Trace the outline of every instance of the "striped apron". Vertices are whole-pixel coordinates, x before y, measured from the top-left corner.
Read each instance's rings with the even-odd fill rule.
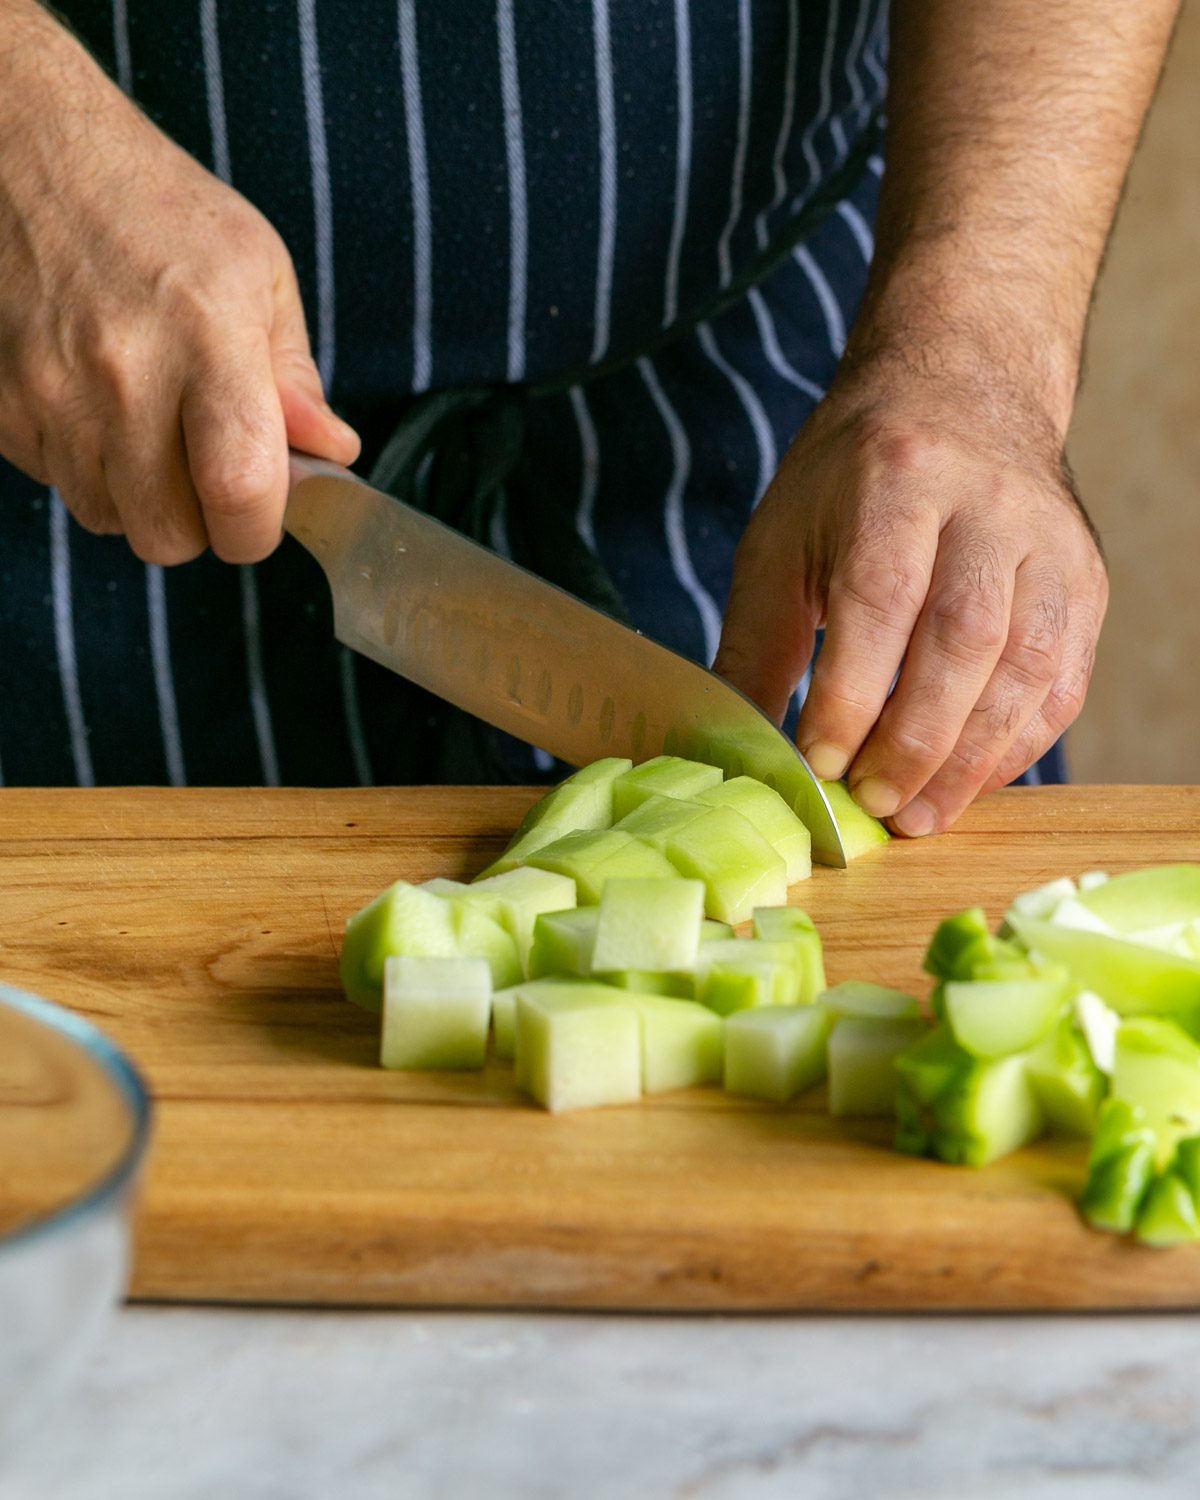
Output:
[[[735,543],[785,449],[831,379],[864,284],[882,161],[873,145],[885,92],[887,0],[228,0],[59,0],[59,8],[115,79],[179,143],[253,201],[281,231],[297,266],[318,365],[334,404],[364,435],[364,473],[417,399],[457,388],[540,387],[483,524],[489,545],[549,573],[547,536],[566,533],[640,630],[701,661],[715,654]],[[316,563],[291,539],[257,567],[227,567],[209,556],[170,571],[139,563],[120,538],[92,537],[74,525],[57,497],[0,461],[0,514],[5,531],[0,594],[0,774],[9,784],[335,784],[547,778],[559,770],[546,756],[479,728],[333,640],[328,591]],[[1062,779],[1057,748],[1026,779]]]

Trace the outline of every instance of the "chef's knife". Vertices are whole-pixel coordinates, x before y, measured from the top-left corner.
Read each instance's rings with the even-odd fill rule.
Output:
[[[336,638],[352,648],[491,724],[576,766],[604,756],[627,756],[638,762],[665,752],[717,764],[729,775],[748,774],[779,790],[810,829],[814,859],[841,867],[846,861],[837,826],[819,782],[794,746],[749,699],[713,673],[627,627],[388,494],[377,491],[336,465],[293,454],[285,528],[318,559],[332,590]]]

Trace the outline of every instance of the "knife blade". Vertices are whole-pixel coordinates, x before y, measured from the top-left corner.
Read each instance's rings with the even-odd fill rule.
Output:
[[[285,528],[317,559],[331,586],[336,636],[342,643],[459,707],[575,766],[606,756],[627,756],[638,762],[666,752],[718,765],[729,775],[748,774],[780,791],[811,831],[813,858],[844,868],[843,844],[822,787],[799,751],[747,697],[710,671],[626,626],[333,464],[293,453]]]

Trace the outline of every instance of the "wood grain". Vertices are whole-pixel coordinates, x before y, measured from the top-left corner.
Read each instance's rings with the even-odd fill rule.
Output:
[[[144,1298],[352,1303],[675,1309],[1160,1307],[1200,1304],[1200,1248],[1155,1253],[1085,1230],[1070,1201],[1081,1177],[1082,1148],[1050,1141],[979,1172],[895,1156],[883,1124],[831,1125],[817,1095],[784,1110],[700,1089],[613,1109],[552,1118],[521,1101],[503,1064],[476,1075],[405,1075],[376,1068],[376,1025],[338,997],[335,960],[344,917],[391,879],[468,875],[487,862],[535,794],[521,789],[206,791],[0,791],[0,976],[75,1007],[113,1034],[145,1071],[158,1103],[156,1142],[139,1214],[134,1291]],[[831,982],[854,976],[923,989],[919,958],[936,919],[977,901],[996,919],[1016,891],[1063,873],[1200,858],[1200,788],[1079,788],[1000,792],[974,807],[956,832],[933,841],[891,844],[840,872],[821,869],[791,897],[814,915],[825,937]]]

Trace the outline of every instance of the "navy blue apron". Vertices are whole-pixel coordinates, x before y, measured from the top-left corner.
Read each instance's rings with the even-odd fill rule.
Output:
[[[696,659],[713,658],[737,539],[785,449],[831,379],[864,285],[879,178],[878,127],[885,94],[886,0],[262,0],[60,0],[59,8],[107,69],[165,131],[254,202],[280,230],[296,262],[318,365],[337,408],[364,433],[364,473],[416,410],[445,393],[479,392],[478,403],[455,406],[448,441],[409,468],[421,502]],[[290,538],[263,565],[233,569],[208,556],[170,571],[140,564],[120,538],[93,538],[72,523],[58,498],[0,461],[4,549],[0,595],[0,773],[8,784],[336,784],[548,778],[559,770],[546,756],[486,731],[334,642],[324,576]],[[462,453],[499,476],[489,487],[463,483]],[[1062,779],[1057,748],[1024,779]]]

